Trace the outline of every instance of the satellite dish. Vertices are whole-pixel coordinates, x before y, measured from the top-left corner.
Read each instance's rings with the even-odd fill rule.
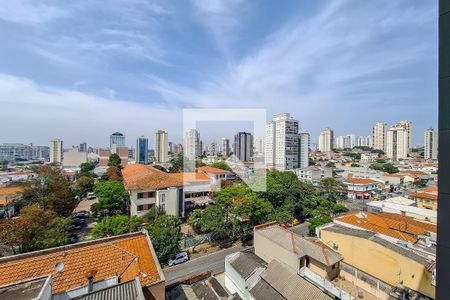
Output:
[[[64,268],[64,263],[60,262],[59,262],[55,264],[54,268],[56,272],[61,272]]]

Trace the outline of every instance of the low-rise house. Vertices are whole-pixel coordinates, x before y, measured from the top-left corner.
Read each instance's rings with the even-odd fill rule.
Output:
[[[388,201],[391,199],[387,199],[383,201],[373,201],[366,203],[368,212],[377,213],[383,212],[397,214],[399,215],[406,216],[436,224],[437,222],[437,212],[435,211],[417,207],[411,205],[416,203],[416,201],[402,197],[394,197],[397,198],[401,198],[405,199],[404,203],[409,203],[403,205],[401,201]]]
[[[375,293],[378,299],[392,299],[390,296],[389,285],[392,289],[397,287],[402,289],[406,288],[426,296],[434,299],[435,295],[435,288],[434,284],[435,272],[435,263],[434,261],[411,250],[396,244],[388,241],[382,237],[377,232],[348,227],[337,224],[329,224],[319,228],[319,236],[322,241],[332,244],[334,249],[340,253],[344,258],[341,269],[341,276],[358,284],[359,287]],[[377,283],[376,280],[367,280],[372,276],[382,281]],[[388,288],[380,289],[380,286],[386,286],[388,284]]]
[[[226,170],[221,169],[208,166],[202,166],[197,169],[198,172],[207,174],[213,180],[213,184],[217,185],[217,183],[220,187],[220,180],[226,180],[235,179],[236,177],[234,173]]]
[[[206,204],[213,200],[210,195],[210,193],[219,190],[220,186],[213,184],[213,179],[206,174],[201,172],[195,173],[171,173],[168,175],[174,178],[183,183],[183,188],[184,192],[185,202],[192,202],[196,204]]]
[[[343,183],[347,188],[348,198],[353,199],[367,199],[380,191],[380,182],[373,179],[354,178],[353,179],[351,175],[350,178],[344,179]]]
[[[338,276],[339,272],[339,262],[343,259],[340,255],[332,249],[313,239],[302,237],[276,224],[269,223],[254,227],[254,242],[255,254],[267,262],[276,259],[286,264],[295,271],[297,271],[304,267],[309,269],[324,278],[332,280]]]
[[[7,185],[17,182],[24,182],[29,180],[33,178],[36,174],[30,171],[23,171],[19,170],[17,171],[0,172],[0,186]]]
[[[225,286],[227,290],[238,295],[241,299],[256,300],[270,299],[273,300],[307,300],[311,299],[322,300],[329,300],[333,299],[321,289],[301,276],[298,275],[297,272],[278,260],[273,260],[268,263],[263,260],[253,253],[249,252],[239,252],[228,255],[225,259]]]
[[[39,299],[65,300],[70,299],[100,299],[94,297],[93,293],[100,292],[104,289],[116,287],[123,291],[125,286],[121,283],[129,283],[126,288],[130,290],[136,290],[136,281],[138,281],[142,293],[148,299],[165,299],[165,279],[149,237],[146,232],[138,232],[128,234],[42,250],[23,254],[0,258],[0,290],[11,292],[14,289],[7,289],[13,286],[20,287],[22,296],[34,287],[42,292],[36,293],[47,296]],[[32,285],[23,285],[24,282],[40,279]]]
[[[362,153],[361,156],[360,162],[363,163],[370,163],[376,161],[379,157],[378,158],[378,153]]]
[[[322,179],[328,178],[332,178],[333,177],[332,170],[331,168],[322,167],[310,166],[308,167],[292,170],[297,176],[300,181],[311,183],[315,185],[318,185]]]
[[[23,187],[15,187],[9,186],[11,187],[6,187],[0,188],[0,213],[3,217],[10,218],[16,215],[17,211],[16,213],[15,201],[19,200],[23,191]]]
[[[433,186],[431,187],[427,187],[411,193],[410,196],[413,199],[417,201],[417,207],[422,208],[428,209],[432,210],[437,211],[438,205],[438,190],[437,186]]]
[[[148,165],[136,164],[131,164],[123,167],[122,174],[125,188],[128,192],[130,196],[130,211],[131,215],[136,215],[141,216],[145,214],[153,207],[167,214],[179,217],[184,217],[184,201],[183,182],[176,178],[171,176],[167,173]]]

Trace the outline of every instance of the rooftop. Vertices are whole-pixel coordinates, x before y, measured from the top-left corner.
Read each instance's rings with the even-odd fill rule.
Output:
[[[120,282],[128,281],[138,277],[142,286],[151,285],[164,279],[148,235],[143,232],[139,232],[85,242],[12,256],[0,258],[0,286],[6,285],[34,278],[50,275],[52,276],[52,293],[55,294],[87,285],[86,273],[93,270],[97,271],[93,282],[101,281],[116,276]],[[62,270],[57,270],[57,264]]]
[[[24,188],[22,187],[4,187],[0,188],[0,195],[6,196],[18,194],[23,192]]]
[[[225,174],[230,172],[222,169],[221,169],[208,166],[204,166],[197,168],[199,170],[197,171],[204,172],[218,174]]]
[[[395,252],[411,259],[422,264],[427,267],[433,264],[433,261],[419,255],[412,251],[383,239],[378,236],[376,232],[369,231],[356,229],[343,226],[336,224],[330,224],[332,225],[325,226],[321,228],[321,231],[327,231],[347,235],[353,236],[359,238],[366,239],[383,246]]]
[[[359,178],[346,178],[348,179],[344,179],[343,182],[345,184],[362,185],[376,184],[380,183],[371,179]]]
[[[253,275],[258,268],[265,268],[266,264],[263,259],[259,258],[258,256],[253,253],[247,252],[238,252],[230,255],[225,258],[236,271],[238,273],[246,280]]]
[[[436,232],[436,225],[429,223],[416,220],[414,218],[390,213],[384,213],[376,214],[368,212],[351,212],[335,219],[335,222],[342,222],[352,226],[356,226],[367,230],[376,232],[398,239],[407,241],[413,244],[417,242],[416,236],[423,234],[427,231]]]
[[[261,278],[250,291],[250,292],[255,299],[261,300],[265,299],[269,300],[286,299],[308,300],[312,299],[317,300],[331,300],[332,298],[327,295],[320,289],[305,279],[298,275],[298,274],[282,263],[276,260],[272,260],[268,265],[266,270],[261,274]]]
[[[130,164],[125,167],[122,171],[123,181],[124,179],[124,184],[127,190],[131,190],[154,189],[181,186],[183,185],[183,182],[175,178],[164,172],[151,166],[140,164]]]
[[[132,280],[102,289],[86,294],[82,296],[71,299],[72,300],[103,300],[116,299],[139,300],[144,300],[145,298],[141,287],[139,281],[135,279],[136,280]]]
[[[181,182],[187,183],[190,182],[207,181],[211,181],[211,179],[207,174],[200,172],[196,173],[171,173],[168,175],[176,179]]]
[[[438,187],[436,186],[432,186],[434,187],[430,187],[424,188],[410,194],[411,196],[416,198],[425,199],[436,201],[438,200]]]
[[[327,246],[325,247],[321,244],[315,242],[314,240],[305,238],[295,233],[283,228],[277,224],[255,227],[255,233],[257,232],[284,248],[295,253],[300,257],[307,256],[328,266],[331,266],[343,259],[341,255]]]

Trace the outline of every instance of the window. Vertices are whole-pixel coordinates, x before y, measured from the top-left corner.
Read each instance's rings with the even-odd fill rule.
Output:
[[[138,205],[137,207],[137,211],[143,211],[144,209],[144,205]]]
[[[165,211],[165,204],[161,204],[161,206],[160,206],[162,211]]]
[[[165,194],[161,194],[161,197],[160,202],[163,203],[165,202]]]
[[[140,199],[144,198],[144,193],[140,192],[142,193],[137,193],[137,198]]]

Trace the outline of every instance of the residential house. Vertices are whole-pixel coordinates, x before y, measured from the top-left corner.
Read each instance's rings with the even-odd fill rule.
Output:
[[[39,299],[66,300],[64,299],[100,299],[93,297],[105,289],[114,290],[135,289],[134,285],[138,282],[142,293],[146,299],[165,299],[165,278],[159,264],[153,247],[147,232],[143,231],[85,242],[0,258],[0,291],[11,293],[18,290],[14,286],[20,290],[20,296],[26,295],[28,292],[46,296]],[[34,284],[23,284],[32,280]],[[33,291],[36,287],[39,292]],[[121,299],[118,295],[115,299]],[[25,299],[21,297],[16,298]]]
[[[276,300],[307,300],[311,299],[320,300],[330,300],[334,298],[303,277],[298,275],[296,271],[290,268],[279,260],[272,260],[268,263],[263,260],[253,253],[244,251],[235,253],[228,255],[225,259],[225,286],[230,293],[237,294],[240,299],[250,300],[263,300],[267,299]]]
[[[331,178],[333,177],[332,170],[331,168],[322,167],[310,166],[308,167],[292,170],[297,176],[299,180],[305,182],[310,183],[316,185],[320,184],[320,181],[325,178]]]
[[[184,217],[184,201],[183,182],[167,173],[148,165],[138,164],[131,164],[123,167],[122,174],[125,188],[128,192],[130,196],[130,211],[131,215],[136,215],[141,216],[147,213],[153,207],[167,214],[179,217]]]
[[[220,186],[213,184],[213,179],[205,173],[199,172],[195,173],[173,173],[167,174],[174,178],[183,183],[184,196],[186,205],[187,203],[195,204],[206,204],[212,201],[210,194],[215,191],[219,190]]]
[[[438,205],[438,188],[437,186],[433,186],[431,187],[427,187],[411,193],[410,196],[413,199],[417,201],[417,207],[421,208],[430,209],[436,211],[437,211]]]
[[[346,278],[347,281],[351,281],[357,283],[359,287],[371,292],[379,299],[392,299],[390,296],[393,288],[408,289],[434,299],[435,295],[434,277],[435,271],[435,262],[431,259],[417,253],[409,249],[386,240],[376,231],[364,230],[336,224],[329,224],[319,228],[319,236],[322,241],[333,245],[333,248],[343,256],[344,260],[341,264],[341,276]]]
[[[215,185],[219,185],[220,187],[220,181],[222,180],[226,180],[235,179],[236,177],[234,173],[226,170],[221,169],[208,166],[202,166],[197,169],[198,172],[207,174],[210,178],[212,178],[214,186]]]
[[[9,218],[15,216],[17,212],[16,213],[15,201],[19,200],[23,191],[23,187],[11,186],[9,187],[4,187],[0,188],[0,218],[3,217]]]
[[[349,178],[343,180],[343,184],[347,187],[348,198],[353,199],[368,199],[373,195],[379,192],[380,188],[380,182],[373,179],[356,178],[352,178],[350,175]]]

